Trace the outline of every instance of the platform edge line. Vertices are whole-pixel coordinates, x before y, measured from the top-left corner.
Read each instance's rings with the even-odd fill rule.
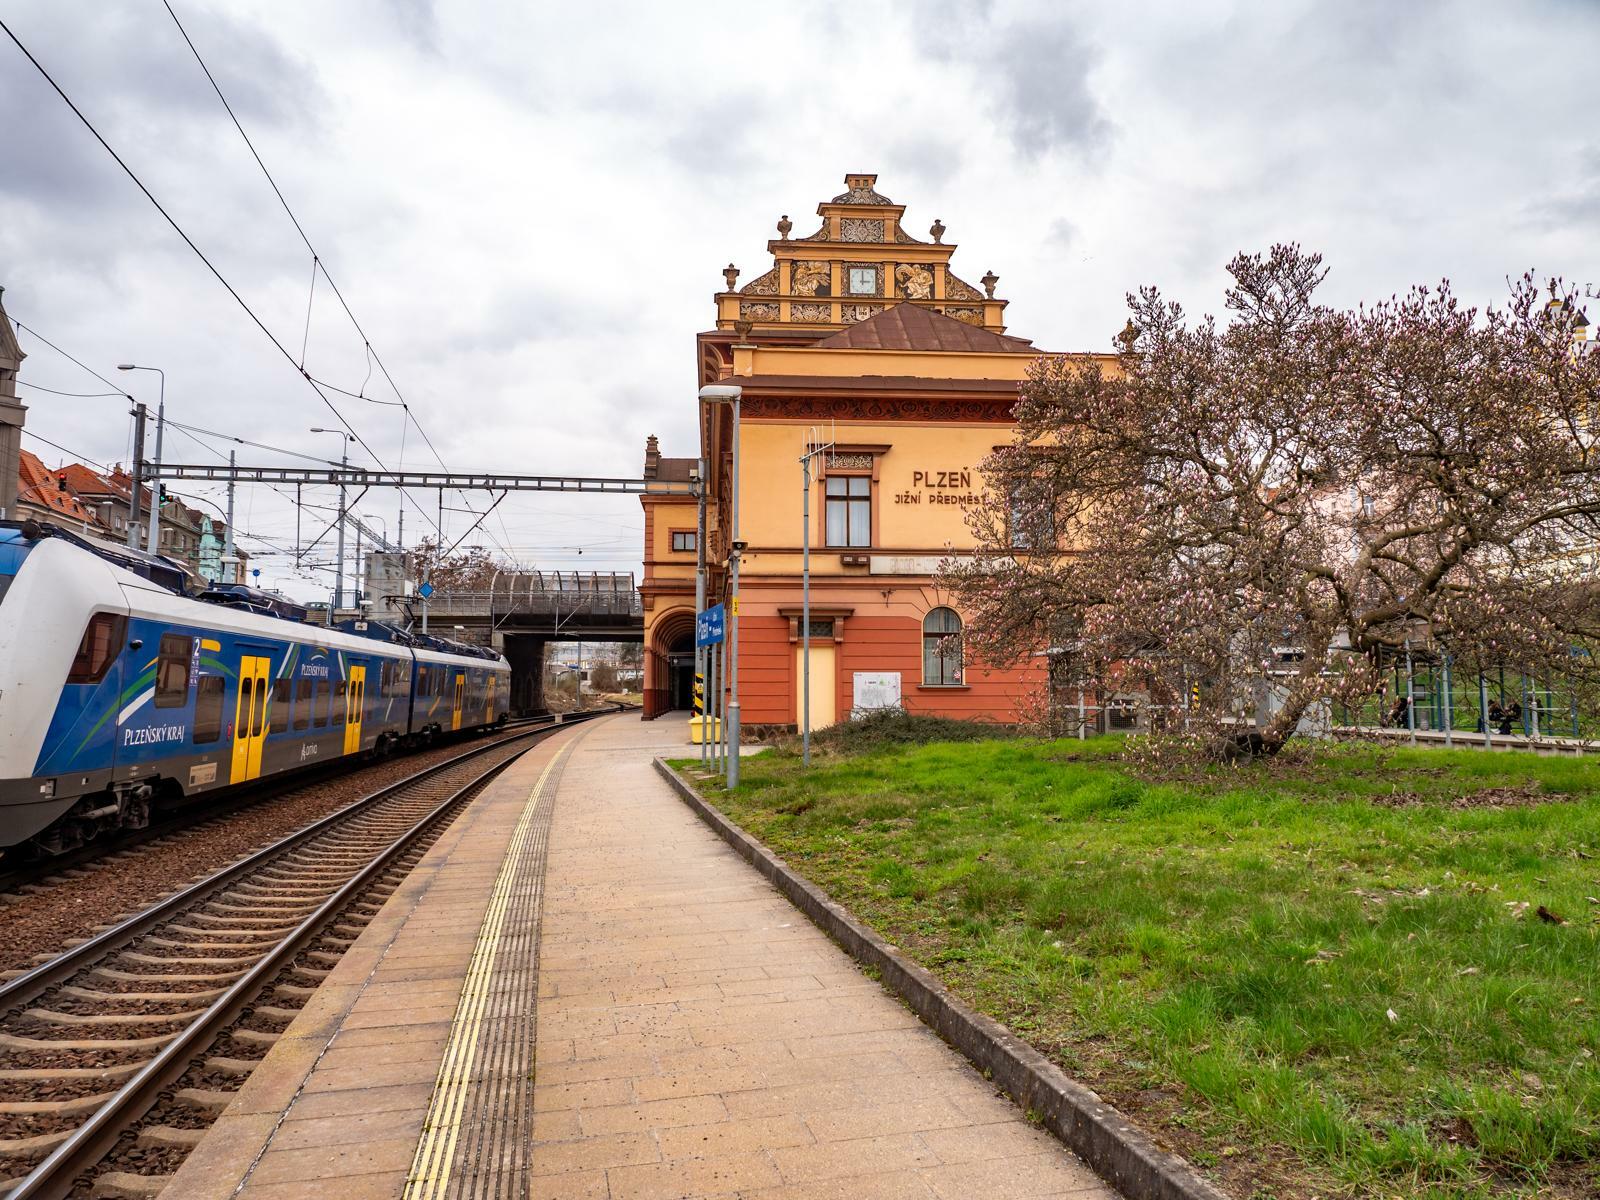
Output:
[[[490,995],[484,985],[496,962],[505,913],[510,904],[512,884],[519,873],[521,853],[551,774],[577,743],[575,738],[562,746],[545,766],[529,794],[506,851],[478,935],[477,944],[453,1021],[450,1041],[436,1078],[435,1088],[404,1192],[405,1200],[430,1200],[447,1190],[467,1084],[476,1053],[483,1012]]]
[[[1029,1115],[1037,1114],[1046,1128],[1128,1200],[1233,1200],[1228,1194],[1203,1177],[1182,1157],[1158,1147],[1145,1131],[1086,1086],[1074,1080],[1002,1024],[968,1007],[927,971],[907,958],[702,796],[662,756],[652,759],[657,771],[693,812],[856,962],[880,971],[883,985],[902,999],[940,1038],[957,1050]]]

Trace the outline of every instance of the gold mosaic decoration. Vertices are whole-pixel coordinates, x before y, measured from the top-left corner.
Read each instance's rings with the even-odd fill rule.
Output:
[[[797,260],[792,264],[791,281],[791,294],[801,296],[829,296],[831,292],[831,267],[827,261]]]

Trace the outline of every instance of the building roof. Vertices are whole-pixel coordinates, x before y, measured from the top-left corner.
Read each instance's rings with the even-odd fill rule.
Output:
[[[846,178],[847,191],[834,197],[831,203],[881,206],[893,206],[893,201],[875,190],[877,174],[848,174]]]
[[[82,496],[93,498],[110,498],[125,504],[129,503],[132,494],[131,479],[118,465],[110,478],[78,463],[71,463],[55,471],[57,477],[65,481],[70,489]],[[144,511],[148,512],[152,498],[150,488],[141,488],[141,503]]]
[[[663,457],[659,460],[654,478],[659,480],[688,482],[696,477],[697,459],[686,457]]]
[[[814,349],[857,349],[1005,353],[1038,353],[1029,340],[999,334],[918,305],[903,302],[815,343]]]
[[[20,453],[18,501],[44,508],[76,521],[99,524],[93,511],[83,504],[75,493],[63,485],[56,475],[35,455],[23,448]]]
[[[727,381],[742,386],[746,393],[757,391],[794,391],[817,395],[832,394],[858,395],[875,391],[989,394],[1014,400],[1021,386],[1021,381],[1000,379],[951,379],[904,376],[838,376],[757,374],[748,376],[730,376]]]

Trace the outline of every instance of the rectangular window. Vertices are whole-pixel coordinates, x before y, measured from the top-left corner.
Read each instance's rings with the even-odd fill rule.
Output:
[[[88,623],[69,671],[67,682],[76,684],[95,683],[102,679],[120,652],[126,633],[126,616],[103,612],[94,615]]]
[[[185,635],[165,634],[160,638],[156,675],[155,706],[159,708],[182,707],[187,704],[190,680],[191,658],[194,647],[194,639]]]
[[[220,675],[207,675],[198,679],[196,691],[197,695],[193,737],[193,742],[197,745],[213,743],[220,739],[223,720],[223,708],[226,679]]]
[[[317,680],[314,685],[313,712],[313,724],[318,727],[325,727],[329,720],[329,701],[332,694],[327,680]]]
[[[339,680],[334,686],[332,693],[333,698],[332,721],[333,725],[338,726],[345,724],[346,719],[347,697],[348,683],[344,680]]]
[[[871,529],[871,478],[866,476],[848,476],[830,475],[825,481],[825,497],[826,545],[840,547],[868,547],[872,544]]]
[[[1056,541],[1055,520],[1046,486],[1042,481],[1027,480],[1013,486],[1008,497],[1007,522],[1011,548],[1027,550],[1054,546]]]
[[[302,678],[295,683],[295,707],[293,725],[294,730],[303,730],[309,726],[311,717],[311,704],[313,693],[313,680]]]
[[[697,533],[693,531],[673,531],[671,535],[671,549],[675,552],[695,552]]]
[[[291,694],[291,680],[280,678],[274,682],[271,699],[270,733],[280,733],[288,729]]]

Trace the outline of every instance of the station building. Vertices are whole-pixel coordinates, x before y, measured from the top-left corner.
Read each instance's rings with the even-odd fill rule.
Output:
[[[725,382],[741,386],[741,473],[740,687],[743,722],[754,729],[796,727],[801,699],[802,455],[817,445],[832,447],[813,459],[811,495],[811,725],[822,729],[866,702],[880,704],[895,696],[907,712],[1014,722],[1047,683],[1043,658],[1001,666],[967,661],[955,647],[965,618],[936,577],[942,559],[973,547],[963,508],[985,495],[978,465],[993,449],[1010,441],[1018,387],[1042,350],[1008,332],[993,270],[972,285],[950,266],[956,247],[937,218],[923,240],[903,228],[904,208],[876,191],[876,175],[851,174],[842,193],[817,206],[818,226],[801,234],[785,214],[767,248],[772,265],[740,287],[737,266],[724,268],[725,289],[715,295],[715,327],[697,335],[698,386]],[[645,717],[689,707],[692,687],[697,508],[692,497],[644,496]],[[709,604],[727,599],[733,413],[728,405],[703,405],[697,457],[663,457],[653,436],[646,445],[645,477],[688,480],[707,463]]]

